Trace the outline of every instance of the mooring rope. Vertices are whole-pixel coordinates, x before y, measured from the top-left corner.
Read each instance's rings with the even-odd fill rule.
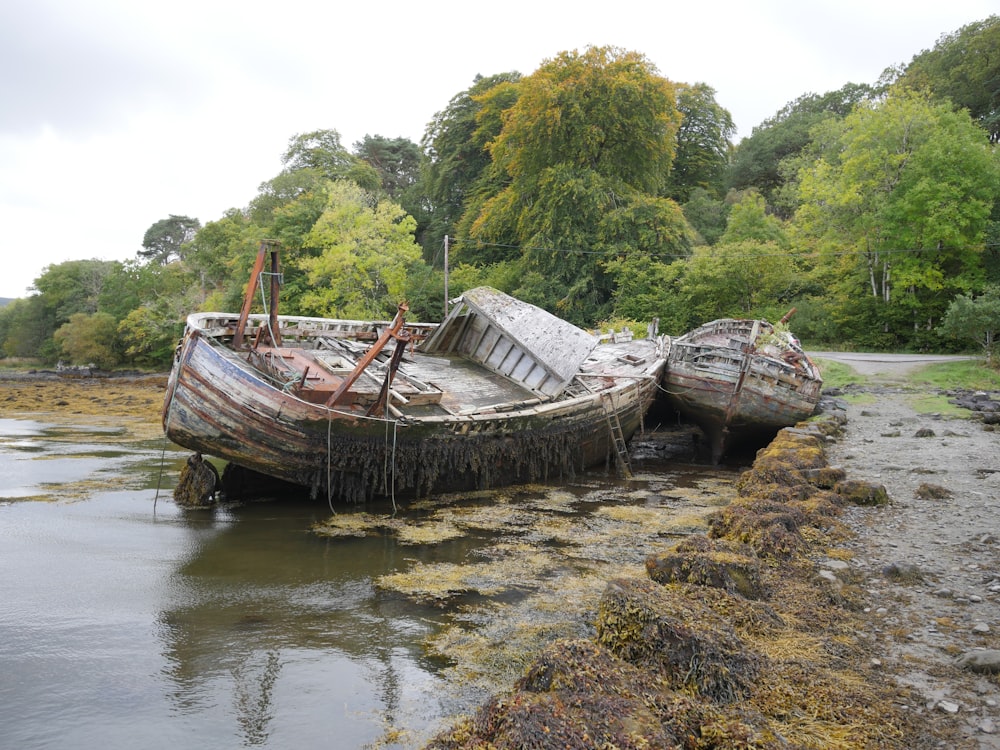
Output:
[[[165,451],[167,446],[168,440],[165,432],[163,438],[163,443],[161,451],[160,464],[158,478],[154,498],[153,513],[155,515],[164,467],[165,459]]]
[[[332,514],[336,515],[332,501],[331,461],[331,438],[332,420],[331,416],[332,412],[328,409],[327,418],[327,480],[326,485],[328,505]]]
[[[258,287],[260,291],[267,328],[271,338],[272,345],[276,345],[277,341],[275,337],[274,332],[270,324],[270,317],[267,297],[263,287],[263,277],[268,276],[273,276],[279,278],[279,284],[283,284],[283,273],[277,273],[261,271],[258,277]]]

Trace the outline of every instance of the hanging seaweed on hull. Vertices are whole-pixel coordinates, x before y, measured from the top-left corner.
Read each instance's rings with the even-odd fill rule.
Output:
[[[433,493],[461,490],[484,490],[507,484],[543,482],[574,477],[586,467],[585,448],[580,439],[580,431],[587,431],[587,426],[577,425],[572,427],[547,427],[504,437],[493,435],[436,435],[422,439],[410,437],[395,439],[390,431],[388,439],[364,437],[338,441],[331,449],[331,470],[317,472],[312,483],[314,493],[349,503],[365,502],[375,496],[423,497]]]

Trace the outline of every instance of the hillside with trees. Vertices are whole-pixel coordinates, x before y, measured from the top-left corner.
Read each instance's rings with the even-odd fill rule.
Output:
[[[267,176],[245,205],[208,220],[170,214],[149,228],[133,261],[73,260],[47,267],[35,281],[33,294],[0,308],[0,356],[165,369],[189,311],[238,310],[258,243],[264,237],[281,243],[283,267],[282,312],[330,317],[387,318],[405,298],[415,319],[435,321],[442,317],[447,244],[449,294],[487,283],[586,327],[637,325],[657,316],[664,332],[678,334],[717,316],[777,318],[795,306],[794,330],[810,347],[839,346],[881,350],[954,351],[976,347],[994,351],[1000,271],[1000,17],[994,16],[942,35],[936,44],[872,82],[847,82],[835,92],[804,92],[735,145],[733,120],[709,82],[674,82],[638,52],[607,46],[560,52],[527,75],[512,71],[477,77],[435,114],[420,143],[373,134],[347,148],[334,128],[292,135],[277,175]]]

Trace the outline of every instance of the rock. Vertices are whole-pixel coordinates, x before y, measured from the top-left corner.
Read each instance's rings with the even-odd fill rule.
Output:
[[[935,500],[951,498],[953,493],[948,489],[939,485],[928,483],[921,483],[914,493],[915,497],[926,500]]]
[[[1000,650],[992,649],[980,649],[964,653],[955,659],[955,665],[961,668],[974,672],[988,674],[993,674],[1000,673]]]
[[[836,483],[832,490],[848,502],[856,505],[867,506],[878,506],[888,504],[888,495],[884,485],[863,480],[847,479]]]
[[[894,562],[884,567],[882,572],[885,577],[891,580],[902,583],[916,583],[924,580],[923,574],[915,564],[906,562]]]
[[[201,507],[214,501],[221,487],[221,481],[217,470],[213,464],[203,459],[201,453],[195,453],[190,456],[182,470],[173,494],[175,502],[179,505],[190,507]]]
[[[995,722],[989,718],[984,718],[978,725],[977,727],[979,731],[985,734],[995,734],[997,730]]]
[[[686,583],[715,587],[753,599],[763,598],[760,563],[750,547],[722,539],[712,539],[699,535],[694,535],[666,551],[652,554],[644,561],[647,573],[651,579],[661,584],[674,583]]]
[[[972,629],[974,633],[981,634],[987,634],[991,632],[990,626],[986,623],[981,622],[977,622]]]
[[[941,711],[948,714],[956,714],[960,711],[960,705],[952,701],[942,700],[937,703],[936,708]]]

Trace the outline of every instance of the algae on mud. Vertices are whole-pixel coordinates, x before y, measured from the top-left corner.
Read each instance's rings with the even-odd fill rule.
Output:
[[[739,482],[739,497],[713,517],[706,542],[683,542],[672,547],[678,559],[665,568],[662,549],[647,565],[650,571],[667,572],[662,583],[642,575],[612,578],[600,600],[594,636],[555,642],[528,666],[512,692],[497,695],[428,745],[433,750],[529,745],[539,748],[571,747],[798,748],[930,748],[940,739],[928,719],[904,708],[912,699],[885,674],[871,668],[862,604],[865,598],[854,575],[834,567],[821,576],[820,561],[850,558],[842,544],[849,534],[837,517],[847,500],[809,480],[824,475],[823,441],[836,427],[823,424],[787,431],[766,449]],[[736,562],[756,598],[746,599],[724,566]]]

